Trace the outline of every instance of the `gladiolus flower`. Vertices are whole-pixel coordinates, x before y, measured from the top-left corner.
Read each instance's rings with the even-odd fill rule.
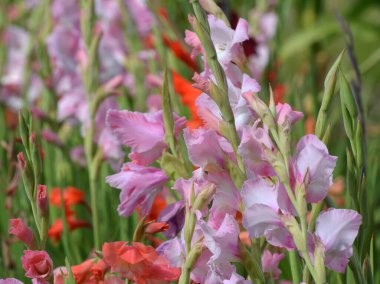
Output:
[[[65,207],[67,208],[77,204],[85,202],[84,201],[84,192],[80,190],[70,186],[66,187],[63,193],[63,202]],[[61,205],[61,189],[57,188],[53,188],[51,191],[50,196],[50,203],[55,206],[60,207]]]
[[[174,55],[183,62],[190,68],[195,71],[197,71],[197,65],[195,61],[194,61],[186,50],[182,45],[180,41],[171,40],[168,36],[164,35],[163,35],[162,39],[165,46],[166,46],[173,51]]]
[[[104,243],[102,250],[105,262],[111,266],[111,272],[119,273],[124,277],[139,284],[151,283],[151,281],[173,281],[177,280],[180,274],[180,268],[171,268],[165,257],[159,255],[153,247],[145,245],[141,243],[134,243],[128,246],[126,242]]]
[[[22,265],[25,271],[25,276],[33,279],[36,278],[40,280],[48,280],[52,276],[53,272],[53,263],[51,259],[46,251],[28,250],[24,250],[24,254],[21,258]]]
[[[106,122],[111,131],[119,140],[123,144],[132,148],[132,150],[128,157],[137,164],[146,166],[150,164],[160,157],[162,153],[167,147],[165,140],[165,134],[162,110],[154,113],[147,113],[131,112],[127,110],[109,110],[106,118]],[[174,134],[178,135],[186,123],[186,119],[174,115],[174,123],[175,125]]]
[[[35,241],[33,233],[31,229],[19,218],[15,219],[10,219],[9,222],[9,228],[8,233],[14,235],[21,241],[29,248],[31,248],[31,249],[35,247]]]
[[[68,227],[69,231],[72,231],[79,228],[90,228],[91,226],[89,222],[82,220],[77,220],[74,215],[73,217],[73,212],[70,212],[70,214],[66,216],[66,220]],[[63,225],[63,223],[61,219],[57,219],[54,223],[49,229],[48,232],[48,236],[56,241],[59,241],[64,230]]]
[[[145,225],[144,232],[148,234],[153,234],[166,231],[170,228],[169,227],[168,223],[164,222],[152,222]]]
[[[14,278],[6,278],[4,279],[0,279],[0,284],[22,284],[24,283],[19,280]]]
[[[202,92],[191,85],[191,83],[177,73],[173,71],[172,72],[174,89],[176,93],[180,95],[182,103],[187,106],[190,111],[192,119],[186,124],[192,129],[197,128],[203,125],[202,121],[198,115],[198,111],[196,105],[196,100]]]
[[[325,265],[332,270],[342,273],[345,271],[348,262],[353,253],[353,249],[352,247],[359,230],[362,219],[360,214],[353,210],[345,209],[329,209],[329,210],[321,213],[318,217],[316,223],[315,235],[318,241],[322,243],[324,247],[325,261]]]
[[[122,167],[119,173],[109,176],[106,179],[107,183],[112,186],[121,190],[120,199],[120,203],[118,207],[118,211],[121,216],[128,216],[132,214],[133,210],[139,207],[143,215],[147,215],[150,211],[154,198],[163,188],[168,179],[164,172],[157,168],[141,166],[133,163],[125,163]]]

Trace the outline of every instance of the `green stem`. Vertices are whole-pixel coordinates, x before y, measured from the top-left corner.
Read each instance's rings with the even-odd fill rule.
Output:
[[[301,283],[301,274],[300,261],[299,256],[298,256],[296,251],[294,250],[293,250],[289,252],[289,256],[290,260],[291,271],[293,282],[294,284],[298,284]]]

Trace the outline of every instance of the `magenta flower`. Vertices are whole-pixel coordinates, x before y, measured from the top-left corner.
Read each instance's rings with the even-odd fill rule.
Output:
[[[353,249],[352,247],[362,221],[361,215],[355,211],[347,209],[329,209],[329,210],[321,213],[318,217],[316,223],[315,235],[318,241],[323,244],[325,251],[325,265],[332,270],[343,273],[344,272],[348,262],[353,253]]]
[[[14,235],[21,241],[29,248],[33,249],[36,245],[33,233],[31,229],[19,218],[15,219],[10,219],[9,222],[9,226],[8,233]]]
[[[120,173],[115,174],[107,177],[106,182],[113,187],[121,190],[120,197],[120,202],[118,209],[119,214],[126,217],[130,216],[135,209],[139,206],[141,213],[145,215],[149,213],[154,199],[158,192],[160,192],[163,188],[168,179],[164,172],[157,168],[141,166],[133,163],[127,163],[122,166]]]
[[[291,249],[295,248],[293,238],[286,228],[281,219],[280,213],[284,215],[289,214],[288,212],[280,210],[277,199],[278,199],[278,184],[272,184],[267,180],[263,178],[257,178],[248,180],[244,183],[241,195],[245,206],[245,210],[243,216],[243,225],[247,230],[250,237],[257,238],[264,236],[271,245]]]
[[[109,110],[106,119],[106,123],[114,135],[119,139],[122,144],[132,148],[128,158],[140,165],[149,165],[161,156],[163,151],[167,148],[165,137],[164,124],[161,111],[153,113],[146,113],[132,112],[125,110]],[[174,134],[178,135],[180,131],[184,126],[186,122],[185,118],[181,118],[175,115],[174,119],[175,125]]]
[[[268,273],[270,274],[273,279],[277,279],[282,271],[278,268],[280,261],[286,256],[282,253],[279,254],[275,253],[272,254],[269,250],[265,250],[262,256],[262,264],[263,272]]]
[[[51,259],[46,251],[30,250],[24,250],[24,254],[21,258],[22,265],[25,271],[25,276],[33,279],[44,280],[48,280],[53,274],[53,263]]]

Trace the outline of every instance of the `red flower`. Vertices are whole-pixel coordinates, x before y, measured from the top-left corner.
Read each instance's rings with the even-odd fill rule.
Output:
[[[182,45],[180,41],[172,40],[168,37],[168,36],[164,35],[162,37],[164,45],[166,46],[173,51],[174,55],[183,62],[190,68],[195,71],[199,70],[198,69],[197,64],[191,57],[189,53]]]
[[[139,284],[152,283],[158,281],[163,281],[167,282],[177,280],[180,274],[180,268],[170,268],[167,259],[162,256],[158,255],[154,248],[150,246],[146,246],[141,243],[133,243],[132,245],[128,246],[126,242],[104,243],[102,250],[105,262],[111,266],[111,272],[119,273],[124,277]]]
[[[59,241],[64,230],[63,225],[62,219],[57,219],[54,223],[49,229],[48,232],[48,236],[56,241]],[[68,230],[71,231],[75,230],[75,229],[87,227],[91,227],[90,223],[86,221],[82,220],[77,220],[74,215],[73,217],[73,211],[68,217],[66,214],[66,221],[68,226]]]
[[[84,192],[80,190],[70,186],[65,188],[63,195],[63,202],[65,207],[69,207],[80,203],[84,203]],[[51,204],[56,206],[59,207],[61,206],[61,189],[57,188],[53,188],[51,191],[50,196],[50,200]]]
[[[80,190],[70,186],[65,189],[63,193],[63,201],[65,212],[66,221],[68,226],[69,231],[85,227],[92,227],[87,221],[81,220],[77,220],[75,216],[75,212],[72,210],[72,206],[79,204],[86,204],[84,197],[84,192]],[[60,240],[61,236],[63,232],[63,223],[61,219],[57,219],[54,223],[49,229],[48,236],[56,241]],[[58,207],[61,207],[61,189],[57,188],[52,188],[50,196],[50,203]]]
[[[176,93],[180,95],[183,104],[189,108],[192,118],[192,119],[188,121],[187,125],[192,129],[197,128],[203,125],[203,123],[198,114],[195,102],[198,97],[202,92],[192,86],[191,82],[188,81],[176,72],[172,71],[173,81],[174,88]]]

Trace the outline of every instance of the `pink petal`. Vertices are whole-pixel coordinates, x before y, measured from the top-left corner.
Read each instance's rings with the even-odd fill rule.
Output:
[[[347,263],[352,254],[352,246],[357,235],[362,219],[360,214],[353,210],[345,209],[330,209],[322,213],[317,217],[315,234],[323,244],[325,248],[325,262],[327,267],[339,272],[344,272]]]
[[[307,193],[306,197],[308,202],[316,203],[322,200],[326,197],[328,188],[332,185],[332,174],[336,164],[337,157],[329,155],[326,145],[315,136],[310,134],[303,137],[297,145],[294,161],[296,172],[298,182],[302,182],[307,171],[309,171],[309,178],[306,189]]]

